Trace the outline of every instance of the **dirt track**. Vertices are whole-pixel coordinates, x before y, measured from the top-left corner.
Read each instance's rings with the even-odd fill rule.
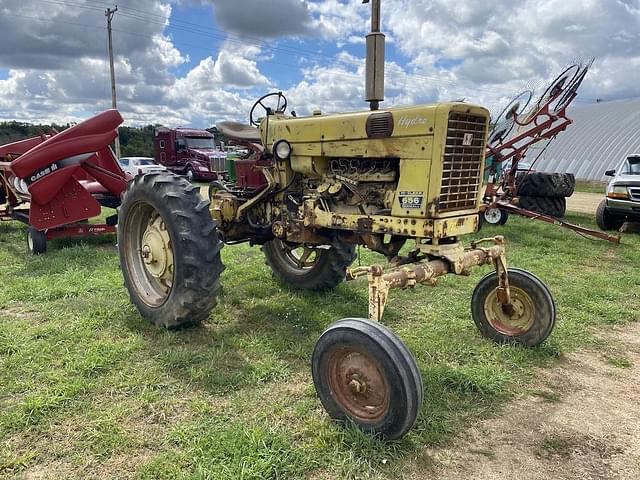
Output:
[[[575,192],[571,197],[567,198],[567,210],[571,212],[595,215],[596,210],[598,205],[604,197],[604,194],[589,193]]]
[[[472,427],[450,448],[433,450],[427,453],[435,462],[434,469],[427,474],[424,470],[409,477],[416,480],[494,480],[503,479],[526,480],[638,480],[640,473],[640,324],[633,324],[610,333],[610,339],[615,338],[618,345],[605,352],[585,352],[568,355],[556,369],[540,371],[541,380],[535,395],[525,397],[505,406],[504,412],[496,418],[483,421]]]

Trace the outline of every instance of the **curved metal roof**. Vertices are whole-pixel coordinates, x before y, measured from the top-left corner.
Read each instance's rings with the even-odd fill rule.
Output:
[[[575,173],[577,179],[601,181],[605,181],[604,171],[617,168],[626,157],[633,153],[640,153],[640,98],[636,99],[614,101],[573,108],[567,114],[574,122],[552,142],[542,156],[536,163],[534,168],[539,171]],[[532,150],[527,157],[531,159],[535,158],[535,150]]]

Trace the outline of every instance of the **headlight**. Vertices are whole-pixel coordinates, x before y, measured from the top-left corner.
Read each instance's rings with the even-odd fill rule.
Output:
[[[610,188],[607,194],[608,199],[609,198],[618,199],[628,199],[629,197],[628,190],[626,186],[615,186],[615,185],[611,187]]]
[[[280,160],[284,160],[288,158],[291,154],[291,145],[285,140],[279,140],[278,142],[274,143],[273,150],[274,155]]]

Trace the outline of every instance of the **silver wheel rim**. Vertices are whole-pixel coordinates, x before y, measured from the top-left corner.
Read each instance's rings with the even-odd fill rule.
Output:
[[[502,217],[502,213],[500,209],[498,208],[490,208],[485,211],[484,216],[485,219],[488,223],[493,224],[498,224]]]

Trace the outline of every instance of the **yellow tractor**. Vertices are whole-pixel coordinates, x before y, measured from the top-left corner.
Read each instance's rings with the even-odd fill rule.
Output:
[[[205,320],[215,306],[222,266],[220,251],[223,245],[245,242],[261,246],[275,277],[296,288],[319,290],[335,288],[343,281],[366,276],[369,288],[369,319],[350,318],[337,321],[320,336],[312,356],[312,377],[321,402],[332,418],[355,423],[362,429],[392,439],[400,438],[414,425],[423,400],[422,380],[414,357],[400,339],[380,323],[390,290],[435,284],[438,277],[446,274],[467,275],[474,266],[488,264],[495,268],[479,282],[472,295],[471,316],[482,334],[498,342],[536,346],[546,339],[554,326],[556,314],[553,298],[542,280],[523,270],[507,269],[503,237],[488,238],[463,246],[459,237],[478,231],[485,148],[490,120],[486,109],[465,103],[450,103],[381,110],[384,54],[384,37],[379,31],[379,0],[373,0],[373,31],[368,37],[367,99],[373,110],[355,113],[301,117],[286,114],[287,102],[283,93],[269,94],[257,101],[250,113],[251,127],[231,122],[218,123],[219,130],[248,149],[248,154],[234,162],[235,180],[211,183],[208,201],[185,178],[166,173],[137,176],[124,195],[119,212],[118,241],[122,271],[131,299],[143,316],[167,329]],[[389,265],[351,268],[358,244],[385,255]]]

